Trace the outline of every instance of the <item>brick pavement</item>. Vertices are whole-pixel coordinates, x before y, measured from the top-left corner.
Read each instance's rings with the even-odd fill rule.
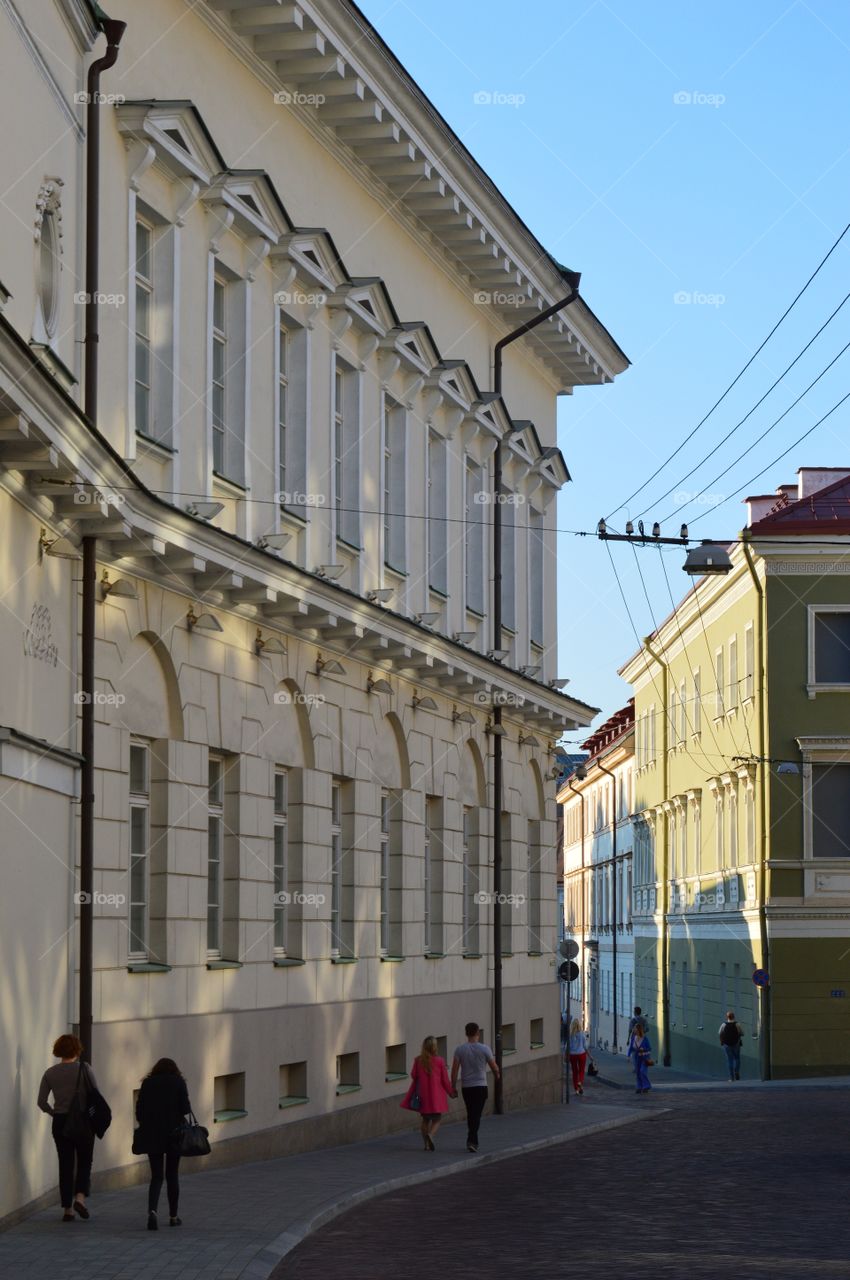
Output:
[[[344,1207],[422,1180],[441,1179],[514,1154],[628,1123],[643,1116],[627,1099],[600,1091],[567,1107],[548,1107],[483,1119],[481,1155],[472,1156],[465,1152],[465,1126],[445,1125],[438,1136],[438,1152],[426,1156],[415,1130],[376,1140],[276,1160],[194,1174],[182,1180],[180,1211],[184,1226],[170,1229],[165,1215],[158,1233],[146,1231],[146,1186],[96,1194],[90,1202],[92,1217],[88,1222],[61,1223],[59,1208],[42,1211],[0,1236],[0,1276],[16,1280],[77,1280],[265,1280],[282,1257],[311,1230],[334,1217]],[[166,1214],[163,1191],[161,1214]]]
[[[297,1247],[280,1265],[272,1280],[428,1280],[459,1268],[521,1280],[574,1276],[596,1280],[622,1280],[625,1275],[659,1280],[793,1280],[850,1276],[850,1216],[846,1211],[849,1163],[846,1121],[850,1092],[846,1085],[839,1090],[777,1088],[680,1093],[673,1098],[649,1095],[644,1101],[648,1123],[581,1138],[562,1149],[542,1150],[423,1188],[400,1190],[342,1216]]]

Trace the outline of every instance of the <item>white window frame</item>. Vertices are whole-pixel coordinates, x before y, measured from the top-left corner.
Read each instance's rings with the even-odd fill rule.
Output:
[[[810,865],[806,870],[806,893],[815,892],[817,883],[814,877],[815,867],[819,870],[833,866],[843,869],[848,867],[848,856],[839,853],[832,856],[814,856],[814,768],[833,764],[850,765],[850,736],[837,735],[826,737],[801,737],[797,740],[803,757],[802,784],[803,834],[803,858]]]
[[[228,326],[227,321],[228,299],[228,280],[217,270],[213,270],[210,331],[211,353],[210,376],[210,409],[212,428],[212,468],[214,475],[227,476],[228,390]],[[216,301],[220,291],[222,325],[216,324]],[[221,367],[220,378],[217,374],[217,354],[221,355]],[[217,408],[217,390],[220,403]]]
[[[424,858],[423,869],[424,873],[423,898],[424,954],[430,954],[432,947],[432,915],[431,904],[432,882],[432,848],[431,809],[431,798],[426,795],[425,800],[424,825],[424,846],[423,850]]]
[[[744,687],[743,691],[744,701],[750,701],[754,699],[755,687],[755,643],[754,626],[751,621],[744,627]]]
[[[679,740],[682,745],[686,744],[688,737],[687,693],[687,683],[685,679],[682,679],[679,689],[679,709],[680,719]]]
[[[850,612],[850,604],[816,604],[808,603],[807,608],[807,691],[809,698],[814,698],[819,693],[833,692],[844,693],[850,692],[850,679],[846,683],[818,682],[816,675],[816,622],[819,614],[842,614]]]
[[[133,958],[147,957],[149,953],[150,909],[150,768],[151,756],[149,742],[131,739],[130,750],[142,750],[144,761],[144,790],[132,791],[132,768],[130,774],[129,811],[130,837],[130,859],[128,871],[128,957]],[[142,815],[143,852],[133,852],[133,815],[135,811]],[[143,896],[141,900],[134,901],[133,881],[133,861],[141,859]],[[143,915],[142,945],[134,947],[133,942],[136,935],[132,928],[133,910],[141,907]]]
[[[693,737],[700,737],[702,726],[702,706],[701,683],[701,671],[698,666],[693,672],[694,702],[693,725]]]
[[[724,650],[721,645],[715,651],[714,660],[714,671],[716,687],[715,692],[715,720],[723,717],[725,713],[724,691],[725,669],[725,659]]]
[[[382,791],[380,795],[380,825],[379,830],[380,848],[379,871],[380,927],[380,954],[387,957],[390,953],[391,916],[390,912],[391,892],[390,876],[391,864],[391,799],[388,791]]]
[[[274,912],[274,928],[273,941],[275,954],[281,956],[287,955],[287,937],[291,897],[289,879],[288,820],[288,771],[277,767],[274,772],[273,830]]]
[[[446,598],[449,593],[448,550],[448,449],[446,440],[436,432],[429,428],[426,444],[426,496],[427,530],[428,582],[429,588]]]
[[[331,958],[339,958],[342,953],[342,920],[341,916],[342,900],[342,783],[334,781],[331,787],[331,811],[330,815],[331,855],[330,877],[331,885]]]
[[[154,251],[155,243],[155,231],[152,223],[137,213],[134,220],[134,288],[133,341],[134,355],[133,378],[133,407],[135,431],[148,439],[155,439],[154,341],[152,328],[155,300]],[[148,260],[148,275],[139,270],[138,236],[140,227],[146,233],[148,241],[146,256]],[[147,419],[140,425],[138,407],[139,387],[145,388],[147,398]],[[139,325],[139,298],[141,293],[147,300],[147,332],[142,332]],[[139,355],[140,349],[144,351],[147,365],[147,382],[139,382]]]
[[[224,811],[225,793],[225,762],[223,757],[211,753],[208,759],[207,813],[207,900],[206,923],[206,954],[209,959],[220,959],[222,954],[223,916]],[[214,829],[217,833],[215,857],[211,837]],[[213,881],[214,868],[216,894],[214,898],[210,891]],[[214,765],[218,770],[215,786],[212,781]]]
[[[406,526],[407,500],[407,420],[404,406],[384,392],[383,399],[383,459],[382,482],[382,533],[383,541],[382,562],[391,571],[401,574],[407,573],[407,530]]]
[[[738,653],[737,636],[731,636],[728,642],[728,711],[736,711],[740,701],[738,679]]]
[[[277,423],[277,472],[278,478],[277,493],[287,492],[288,452],[288,436],[290,403],[289,390],[289,372],[291,337],[290,329],[282,312],[278,310],[276,367],[277,381],[276,417]]]

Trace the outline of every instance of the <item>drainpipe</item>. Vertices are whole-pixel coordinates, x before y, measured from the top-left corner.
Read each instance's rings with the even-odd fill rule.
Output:
[[[501,937],[502,905],[500,900],[502,889],[502,846],[501,823],[503,786],[502,767],[502,709],[497,700],[493,709],[493,960],[495,1054],[498,1070],[494,1093],[494,1114],[503,1115],[502,1028],[502,941]],[[492,524],[493,606],[492,643],[494,651],[500,650],[502,642],[502,558],[501,535],[502,441],[498,440],[495,450],[493,472],[493,520]],[[572,288],[569,295],[538,314],[496,343],[494,351],[494,390],[500,396],[502,391],[502,353],[506,347],[578,299],[580,274],[564,270],[563,275]]]
[[[94,743],[95,731],[94,698],[96,570],[96,536],[86,535],[82,541],[81,675],[81,747],[80,860],[79,1030],[84,1060],[91,1062],[93,1018],[93,900],[94,878]],[[99,11],[100,28],[108,40],[105,54],[90,65],[87,77],[86,160],[86,245],[85,278],[86,300],[84,350],[84,411],[92,426],[97,426],[98,312],[97,296],[99,279],[99,181],[100,177],[99,100],[101,73],[115,64],[126,23],[109,19]]]
[[[613,1020],[612,1049],[615,1054],[618,1050],[617,1028],[618,1012],[617,932],[618,897],[617,886],[617,784],[615,774],[597,760],[597,767],[612,780],[613,801],[612,809],[612,887],[611,897],[612,903],[612,959],[613,981]]]
[[[671,1066],[670,1037],[669,944],[669,840],[668,823],[665,816],[662,826],[662,874],[661,878],[662,898],[661,969],[662,1037],[662,1060],[665,1067]],[[658,663],[662,670],[662,791],[665,802],[669,797],[668,730],[668,695],[669,667],[665,659],[654,651],[650,643],[651,637],[644,639],[644,646],[648,654]]]
[[[580,841],[581,861],[580,894],[581,903],[580,910],[581,952],[582,966],[581,964],[582,983],[581,981],[583,1025],[587,1025],[587,987],[586,964],[586,935],[585,902],[586,889],[585,880],[585,834],[586,830],[585,803],[584,792],[577,789],[571,778],[567,778],[568,784],[571,790],[579,797],[580,805]]]
[[[767,921],[768,804],[767,785],[768,770],[767,731],[767,711],[765,681],[765,662],[766,605],[764,588],[756,570],[748,537],[744,536],[742,542],[745,557],[758,597],[757,626],[758,683],[759,715],[758,722],[760,763],[759,768],[761,821],[760,826],[759,893],[760,966],[769,973],[769,941]],[[761,1060],[762,1078],[769,1081],[772,1072],[771,1053],[771,989],[769,985],[761,991],[762,1008],[761,1031]]]

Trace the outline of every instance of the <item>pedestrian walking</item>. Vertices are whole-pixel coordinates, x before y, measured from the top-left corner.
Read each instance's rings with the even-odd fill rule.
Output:
[[[499,1069],[492,1050],[488,1045],[481,1043],[481,1033],[477,1022],[468,1022],[465,1027],[466,1042],[456,1047],[454,1051],[451,1074],[452,1089],[456,1091],[458,1073],[462,1081],[462,1092],[467,1114],[467,1151],[478,1152],[478,1137],[480,1121],[488,1095],[486,1071],[489,1067],[495,1078],[499,1079]]]
[[[60,1061],[46,1070],[42,1078],[37,1099],[37,1106],[52,1118],[52,1134],[58,1157],[60,1197],[64,1222],[74,1221],[74,1213],[87,1220],[91,1216],[85,1201],[89,1194],[95,1135],[87,1120],[86,1106],[92,1091],[98,1089],[92,1068],[81,1060],[83,1045],[75,1035],[64,1034],[55,1041],[52,1053]],[[52,1105],[48,1100],[52,1093]]]
[[[740,1081],[740,1068],[741,1050],[744,1037],[743,1029],[736,1019],[734,1011],[729,1010],[719,1029],[719,1040],[726,1056],[730,1082]]]
[[[139,1126],[134,1135],[133,1149],[136,1154],[147,1154],[151,1173],[148,1196],[148,1230],[158,1230],[158,1205],[164,1179],[166,1183],[170,1227],[183,1225],[178,1213],[180,1153],[176,1150],[180,1126],[191,1111],[187,1085],[175,1061],[169,1058],[160,1058],[142,1082],[136,1106],[136,1118]]]
[[[627,1036],[629,1043],[635,1027],[638,1022],[642,1023],[646,1030],[648,1020],[643,1014],[640,1006],[634,1006],[633,1015],[629,1022]]]
[[[649,1091],[652,1087],[649,1079],[648,1068],[654,1065],[651,1055],[652,1050],[650,1042],[647,1036],[645,1027],[642,1022],[635,1022],[628,1050],[628,1056],[634,1058],[634,1065],[636,1081],[636,1093],[641,1094]]]
[[[411,1073],[411,1085],[400,1105],[406,1109],[418,1111],[420,1118],[420,1131],[423,1138],[425,1151],[433,1152],[436,1148],[434,1138],[444,1115],[448,1110],[448,1097],[457,1097],[457,1093],[449,1077],[445,1060],[438,1055],[438,1045],[435,1037],[429,1035],[423,1041],[420,1053],[414,1061]]]
[[[568,1057],[571,1069],[573,1086],[575,1094],[579,1095],[583,1094],[583,1086],[588,1054],[587,1037],[578,1019],[573,1019],[570,1029],[568,1048]]]

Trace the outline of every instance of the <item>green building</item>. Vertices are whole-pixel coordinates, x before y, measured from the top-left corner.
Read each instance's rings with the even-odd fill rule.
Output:
[[[784,1077],[846,1073],[850,1062],[850,469],[803,468],[795,485],[782,486],[776,494],[748,498],[748,526],[730,551],[732,570],[727,575],[703,577],[621,670],[635,694],[634,906],[635,1000],[649,1012],[659,1061],[681,1069],[726,1073],[717,1031],[730,1008],[746,1031],[741,1075]],[[770,985],[758,988],[752,979],[756,971],[767,971]]]

